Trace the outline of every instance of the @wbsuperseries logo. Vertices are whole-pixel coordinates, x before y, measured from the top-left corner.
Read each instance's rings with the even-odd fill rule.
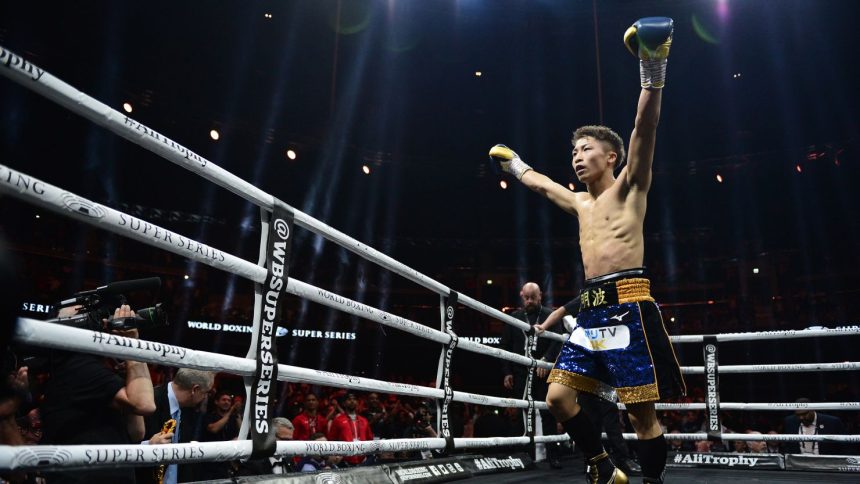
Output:
[[[288,225],[286,221],[282,219],[278,218],[273,224],[275,232],[280,239],[285,241],[289,238],[290,234],[290,230]]]

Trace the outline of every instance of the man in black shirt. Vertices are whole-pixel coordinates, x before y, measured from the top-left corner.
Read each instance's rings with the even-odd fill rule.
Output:
[[[143,416],[152,414],[155,410],[153,387],[146,363],[129,360],[125,362],[125,378],[121,377],[106,366],[104,357],[86,354],[56,351],[51,357],[51,377],[45,385],[45,401],[41,408],[44,443],[55,445],[101,444],[125,444],[138,443],[144,438],[144,427]],[[103,469],[74,472],[57,472],[49,475],[51,483],[135,483],[135,475],[132,468],[120,469]],[[126,304],[115,310],[114,318],[133,317],[134,313]],[[115,334],[130,338],[138,338],[138,330],[133,329],[124,331],[114,330]],[[77,312],[77,308],[66,308],[61,316],[70,316]]]
[[[204,416],[203,425],[203,441],[227,441],[237,439],[242,425],[242,400],[222,390],[216,394],[213,411]],[[213,462],[204,466],[202,473],[202,478],[207,480],[222,479],[230,477],[231,471],[231,466],[229,462]]]
[[[512,313],[512,317],[523,321],[532,326],[542,323],[552,312],[549,308],[542,306],[542,294],[539,286],[533,282],[527,282],[522,288],[520,293],[523,303],[523,308]],[[522,365],[516,364],[506,360],[502,360],[504,377],[503,384],[506,389],[513,390],[514,398],[523,398],[528,368]],[[525,332],[506,324],[503,331],[501,345],[502,349],[519,354],[524,354],[526,342]],[[559,342],[542,338],[537,340],[537,347],[532,350],[532,356],[537,359],[554,363],[562,346]],[[550,370],[542,368],[537,368],[532,383],[532,397],[537,403],[545,400],[547,388],[546,379]],[[547,410],[541,410],[540,414],[544,436],[557,434],[556,420]],[[552,468],[561,468],[558,458],[558,446],[554,444],[547,444],[547,456]],[[557,325],[552,331],[560,332]]]

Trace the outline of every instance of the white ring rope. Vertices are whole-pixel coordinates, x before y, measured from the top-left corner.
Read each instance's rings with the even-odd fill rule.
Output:
[[[819,363],[797,364],[764,364],[742,365],[719,365],[719,374],[737,374],[760,373],[789,372],[839,371],[855,370],[860,369],[860,362],[842,362],[840,363]],[[682,372],[686,374],[704,374],[704,366],[693,366],[691,367],[681,367]]]
[[[0,446],[0,467],[12,470],[43,470],[51,468],[62,468],[67,470],[111,467],[150,466],[168,463],[192,463],[202,461],[224,461],[243,460],[250,457],[252,448],[251,441],[216,442],[168,444],[154,446],[128,445]],[[445,449],[446,441],[442,438],[418,438],[414,439],[395,439],[351,442],[331,441],[278,441],[276,456],[310,455],[333,456],[362,455],[383,452],[397,452]],[[454,438],[454,446],[458,449],[522,445],[529,443],[529,437],[495,437],[491,438]],[[536,442],[560,442],[569,440],[566,435],[534,437]]]
[[[793,330],[753,332],[735,333],[723,333],[714,335],[719,342],[790,339],[814,337],[842,336],[849,335],[860,335],[860,327],[856,326],[847,326],[849,327],[830,329],[815,329]],[[702,343],[705,335],[677,335],[669,337],[673,343]]]
[[[184,257],[188,257],[211,266],[243,277],[257,283],[264,283],[267,273],[266,269],[250,262],[124,213],[95,203],[82,197],[7,167],[0,164],[0,193],[4,193],[81,221]],[[452,336],[441,331],[336,294],[290,277],[285,291],[295,295],[347,313],[377,322],[441,344],[448,344]],[[533,360],[524,356],[464,339],[457,346],[467,351],[504,359],[525,366],[531,366]],[[550,369],[554,366],[548,362],[536,361],[537,366]]]
[[[23,343],[45,347],[126,359],[131,358],[142,362],[212,371],[221,371],[241,376],[254,375],[255,362],[249,359],[196,350],[144,340],[130,338],[19,317],[16,329],[16,340]],[[439,399],[445,397],[442,389],[385,381],[350,375],[279,364],[278,381],[285,381],[323,385],[367,391],[371,390],[403,395]],[[454,401],[501,407],[528,408],[528,401],[458,391],[454,391]],[[546,402],[534,402],[538,409],[547,409]]]
[[[838,402],[816,403],[750,403],[728,402],[720,402],[719,406],[719,410],[769,411],[808,410],[860,410],[860,402]],[[656,410],[707,410],[707,404],[705,403],[655,403]],[[618,404],[619,409],[626,410],[624,404]]]
[[[736,433],[722,433],[721,438],[725,441],[769,441],[792,442],[830,442],[853,443],[860,442],[860,434],[852,435],[830,434],[807,435],[805,434],[758,434]],[[668,433],[664,435],[667,440],[688,440],[695,441],[708,440],[708,433]],[[638,440],[636,433],[623,433],[624,440]],[[603,434],[604,439],[607,434]]]
[[[10,51],[0,45],[0,63],[7,68],[0,68],[0,72],[8,78],[130,141],[227,189],[239,196],[265,209],[272,210],[275,203],[274,197],[165,136],[98,101]],[[295,223],[351,251],[440,295],[447,296],[451,289],[416,270],[292,207],[287,205],[294,215]],[[464,294],[459,294],[459,302],[468,307],[525,331],[531,330],[529,325]],[[563,336],[550,332],[545,332],[539,336],[564,342]]]
[[[247,459],[251,454],[252,445],[250,441],[226,441],[197,443],[167,444],[156,446],[126,445],[26,446],[0,446],[0,467],[12,470],[32,470],[53,468],[76,469],[98,467],[148,466],[167,463],[185,463],[205,461],[226,461]],[[278,441],[276,455],[280,456],[299,455],[360,455],[373,453],[430,450],[440,450],[445,448],[445,438],[417,438],[351,442],[329,441]],[[853,443],[860,442],[860,435],[819,435],[726,433],[721,436],[727,441],[830,442]],[[530,443],[529,437],[494,437],[490,438],[454,438],[454,446],[458,449],[523,445]],[[707,433],[674,433],[665,435],[668,440],[700,441],[709,439]],[[563,442],[569,440],[566,435],[534,437],[536,442]],[[623,433],[624,440],[638,440],[636,433]]]

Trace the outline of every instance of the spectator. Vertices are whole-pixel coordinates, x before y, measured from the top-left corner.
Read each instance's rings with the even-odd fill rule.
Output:
[[[304,472],[314,472],[322,470],[329,470],[338,468],[338,464],[342,461],[343,457],[341,456],[305,456],[299,464],[299,471]],[[325,441],[327,440],[324,434],[320,432],[318,432],[310,436],[308,440],[319,441]]]
[[[329,440],[336,441],[368,441],[373,440],[373,434],[368,423],[367,419],[357,413],[358,398],[355,393],[349,392],[345,395],[342,405],[344,412],[336,416],[332,422],[329,429]],[[352,466],[360,465],[365,462],[368,456],[360,455],[344,457],[344,462]]]
[[[368,421],[371,427],[373,434],[377,437],[390,438],[386,428],[386,411],[379,398],[378,394],[374,392],[367,395],[366,408],[362,414]]]
[[[780,442],[775,440],[766,442],[767,448],[767,453],[771,453],[778,454],[782,453]],[[768,434],[771,435],[778,435],[777,431],[769,431]]]
[[[214,409],[204,417],[203,422],[204,429],[203,434],[203,441],[220,441],[237,440],[242,422],[242,402],[240,398],[235,398],[230,394],[222,390],[217,393],[214,402]],[[212,462],[203,466],[203,478],[211,480],[230,478],[231,462]]]
[[[195,431],[199,428],[197,423],[201,415],[196,410],[211,392],[214,381],[214,372],[183,368],[177,371],[173,380],[154,389],[156,410],[152,415],[145,418],[145,435],[151,436],[144,444],[156,445],[174,443],[183,443],[201,440]],[[163,475],[163,483],[168,484],[197,480],[196,470],[198,466],[170,464],[165,467]],[[156,468],[138,468],[136,473],[138,483],[157,482],[160,469]],[[176,422],[173,432],[162,432],[165,423],[171,419]]]
[[[678,434],[682,433],[676,428],[673,428],[667,435],[668,444],[668,451],[673,452],[686,452],[692,450],[693,446],[691,442],[678,439],[672,439],[670,438],[672,434]]]
[[[701,440],[695,442],[695,451],[699,453],[708,453],[712,452],[712,442],[707,440]]]
[[[750,453],[760,454],[763,453],[768,453],[767,445],[764,441],[756,440],[751,440],[746,442],[746,445]],[[752,430],[747,430],[745,433],[753,435],[761,435],[761,432],[756,431]]]
[[[250,460],[238,465],[239,470],[238,474],[243,476],[288,474],[296,471],[293,461],[290,456],[274,456],[266,458]],[[283,417],[277,417],[272,420],[272,424],[278,441],[286,441],[293,440],[295,428],[294,424],[288,419]]]
[[[37,445],[40,443],[42,436],[41,421],[39,409],[35,408],[28,412],[24,420],[24,425],[21,426],[21,432],[24,445]]]
[[[202,440],[211,441],[220,441],[235,440],[238,436],[242,421],[241,408],[242,410],[242,400],[224,391],[219,391],[216,395],[214,403],[215,409],[208,414],[205,421],[206,429],[206,437]]]
[[[318,413],[319,401],[315,393],[309,392],[304,398],[304,407],[302,413],[298,414],[292,421],[295,426],[294,439],[300,441],[309,440],[310,436],[318,432],[326,433],[328,430],[328,420],[323,416]]]

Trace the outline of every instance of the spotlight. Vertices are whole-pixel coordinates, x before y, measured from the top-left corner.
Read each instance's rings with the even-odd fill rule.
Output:
[[[295,151],[291,149],[286,150],[286,154],[287,158],[291,160],[295,160],[297,157],[297,155]]]
[[[800,164],[797,164],[795,167],[796,172],[798,173],[802,173],[802,168]]]
[[[39,213],[38,215],[37,213],[35,216],[36,219],[39,219],[40,217]]]
[[[758,274],[759,272],[759,268],[755,267],[757,268],[753,268],[753,272],[754,274]]]
[[[268,19],[272,19],[272,14],[270,13],[266,13],[265,12],[264,17]]]
[[[212,129],[209,134],[211,138],[211,139],[216,141],[219,140],[220,136],[220,134],[216,129]]]
[[[708,305],[712,305],[714,304],[714,300],[708,300],[707,303]]]
[[[491,279],[487,279],[486,282],[487,285],[491,285],[493,284],[493,280]]]
[[[722,178],[721,174],[717,174],[716,177],[716,181],[719,183],[723,183],[723,176]]]
[[[480,71],[475,71],[475,75],[476,77],[480,77],[482,76],[482,72]]]
[[[185,276],[184,274],[184,279],[187,280],[191,277],[190,276],[186,274]]]
[[[127,113],[131,113],[133,110],[131,103],[125,102],[122,106],[124,111]]]
[[[369,166],[367,165],[363,165],[362,168],[362,172],[363,170],[364,174],[369,175],[371,172],[371,170]]]
[[[675,318],[674,316],[670,318],[671,323],[672,322],[675,322]]]
[[[500,183],[500,187],[504,190],[508,188],[508,185],[506,181],[505,180],[501,180]]]

